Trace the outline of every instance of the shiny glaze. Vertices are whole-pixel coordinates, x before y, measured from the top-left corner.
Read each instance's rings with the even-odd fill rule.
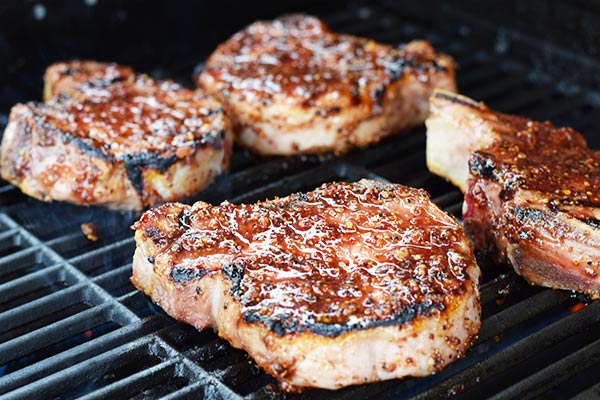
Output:
[[[222,273],[230,283],[230,294],[241,304],[243,318],[247,323],[262,322],[278,335],[293,332],[310,331],[327,336],[335,336],[346,331],[382,325],[403,324],[422,317],[437,315],[452,306],[452,299],[471,289],[473,283],[467,270],[476,268],[472,253],[460,225],[430,202],[428,194],[421,190],[363,180],[357,183],[331,183],[305,194],[295,194],[285,198],[248,205],[223,204],[215,207],[200,202],[191,207],[180,205],[167,205],[148,211],[133,227],[154,244],[155,251],[150,262],[167,266],[165,272],[176,285],[192,284],[194,278]]]
[[[70,62],[60,62],[53,64],[46,69],[44,77],[44,101],[48,102],[53,98],[87,100],[92,100],[96,102],[106,101],[114,97],[122,96],[130,85],[135,82],[136,75],[131,67],[115,64],[108,64],[91,61],[72,61]]]
[[[321,113],[335,115],[341,107],[363,103],[374,106],[382,102],[388,84],[403,79],[404,74],[413,74],[423,82],[429,82],[431,73],[446,71],[445,67],[438,64],[430,47],[424,47],[423,52],[407,51],[360,37],[333,33],[317,18],[304,15],[291,15],[271,21],[259,21],[238,33],[218,48],[207,61],[204,73],[213,77],[224,96],[251,102],[261,102],[265,105],[275,102],[283,102],[307,107],[322,106]]]
[[[285,155],[332,152],[341,154],[358,147],[364,147],[423,123],[428,113],[428,99],[436,87],[455,92],[454,63],[452,57],[436,52],[429,42],[416,40],[397,48],[367,39],[332,32],[317,18],[305,15],[289,15],[270,21],[255,22],[219,46],[207,60],[204,69],[197,78],[197,84],[220,101],[232,119],[237,142],[256,153],[268,155]]]
[[[156,154],[164,158],[172,156],[182,158],[193,153],[196,148],[208,145],[220,146],[225,126],[222,109],[219,104],[203,95],[201,91],[190,91],[171,81],[157,81],[145,75],[135,75],[130,68],[113,64],[74,61],[69,63],[59,63],[49,67],[46,73],[46,105],[31,105],[37,124],[45,126],[50,130],[58,130],[76,139],[84,149],[94,150],[108,158],[122,159],[126,154],[145,152]]]
[[[493,180],[502,186],[501,196],[506,200],[512,199],[518,190],[535,191],[539,199],[550,209],[561,209],[572,206],[581,206],[598,207],[600,203],[600,152],[589,149],[582,135],[570,128],[556,128],[549,121],[544,123],[528,120],[524,128],[514,127],[514,139],[510,141],[504,140],[473,154],[470,161],[470,170],[473,175]],[[510,121],[505,119],[509,125]]]
[[[455,183],[465,187],[465,200],[463,206],[463,221],[466,232],[476,248],[487,251],[500,262],[509,264],[530,283],[549,287],[580,291],[595,297],[600,296],[600,152],[588,148],[582,135],[570,128],[559,128],[548,122],[539,122],[523,117],[507,115],[491,110],[483,104],[457,95],[438,93],[432,101],[433,121],[428,121],[428,126],[436,129],[431,136],[438,140],[453,140],[458,132],[463,140],[454,149],[461,154],[453,160],[465,161],[470,152],[467,180],[454,179]],[[456,167],[447,161],[439,171],[445,176],[452,178],[447,172]]]
[[[19,186],[24,193],[44,201],[60,200],[82,205],[101,205],[118,210],[141,210],[150,206],[180,199],[198,192],[211,182],[213,178],[228,166],[232,144],[231,123],[218,103],[200,91],[189,91],[170,81],[156,81],[144,75],[137,75],[127,67],[84,60],[51,65],[46,71],[44,95],[46,103],[33,102],[15,105],[11,110],[9,121],[3,136],[0,157],[0,172],[3,179]]]
[[[472,154],[470,162],[471,177],[465,199],[465,228],[474,241],[476,247],[482,248],[493,242],[490,249],[499,261],[511,263],[518,272],[531,282],[547,286],[582,291],[594,297],[600,297],[600,227],[598,223],[600,216],[600,152],[588,148],[583,137],[570,128],[557,128],[548,122],[544,123],[529,121],[525,129],[516,131],[512,141],[501,141],[485,149]]]

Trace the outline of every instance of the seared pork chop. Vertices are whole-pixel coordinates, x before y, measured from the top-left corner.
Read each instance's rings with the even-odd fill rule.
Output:
[[[428,142],[433,140],[451,142],[456,148],[454,163],[448,158],[439,163],[435,171],[466,187],[463,215],[465,230],[478,249],[488,248],[500,262],[509,261],[516,271],[532,284],[584,292],[594,297],[600,297],[600,152],[589,149],[582,135],[570,128],[559,128],[549,123],[499,113],[469,99],[451,94],[437,93],[432,99],[432,114],[428,123]],[[444,159],[438,151],[427,154],[428,160]],[[428,152],[435,146],[428,143]],[[465,183],[465,169],[469,174]]]
[[[83,205],[102,205],[112,209],[139,210],[160,203],[177,200],[200,191],[218,174],[228,166],[232,143],[229,121],[218,103],[201,92],[187,90],[170,81],[157,81],[144,75],[136,75],[130,68],[111,64],[75,61],[55,64],[47,69],[44,93],[46,103],[19,104],[13,107],[3,139],[0,160],[1,177],[20,187],[24,193],[44,201],[58,200]]]
[[[201,329],[212,327],[235,347],[243,349],[266,371],[276,377],[285,389],[304,387],[338,388],[349,385],[410,376],[421,376],[433,373],[464,354],[480,326],[480,306],[478,300],[478,283],[480,272],[461,226],[432,203],[424,190],[363,180],[356,183],[328,183],[311,192],[248,205],[222,204],[216,207],[199,201],[195,205],[169,204],[147,211],[134,226],[137,246],[134,258],[132,282],[173,317]]]
[[[261,21],[254,23],[219,46],[207,61],[204,70],[197,79],[199,85],[222,102],[234,121],[237,141],[257,153],[288,155],[300,153],[343,152],[377,142],[384,137],[423,123],[428,113],[428,98],[436,87],[455,91],[454,64],[450,57],[436,52],[428,42],[414,41],[401,48],[397,48],[367,39],[331,32],[318,18],[302,15],[290,15],[271,21]]]

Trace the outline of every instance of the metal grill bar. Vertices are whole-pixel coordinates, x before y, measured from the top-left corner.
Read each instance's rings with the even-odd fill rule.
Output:
[[[0,285],[10,282],[19,277],[48,267],[56,264],[60,262],[60,259],[53,259],[39,247],[34,246],[0,258],[0,263],[2,264],[2,268],[0,272]]]
[[[17,326],[26,324],[45,315],[54,313],[75,303],[83,301],[83,292],[88,288],[83,284],[79,284],[69,288],[29,302],[0,314],[0,326],[2,326],[2,332],[6,332]]]
[[[176,360],[166,360],[154,366],[136,373],[124,379],[111,384],[87,395],[80,397],[80,400],[87,400],[113,398],[125,398],[133,393],[136,393],[153,383],[157,383],[167,380],[175,374],[175,370]]]
[[[0,286],[0,301],[2,304],[7,303],[28,292],[34,291],[54,281],[62,280],[62,282],[73,284],[76,280],[73,276],[65,272],[64,265],[56,265],[58,266],[48,268],[42,271],[38,271],[6,283]]]
[[[2,384],[0,387],[0,394],[10,391],[27,384],[32,383],[52,374],[59,372],[71,366],[81,363],[85,363],[94,356],[110,351],[116,347],[136,339],[152,332],[166,324],[164,320],[157,317],[147,319],[141,323],[137,323],[126,326],[99,338],[58,354],[50,358],[15,372],[3,378]]]
[[[528,336],[526,340],[522,340],[484,360],[478,362],[469,368],[462,371],[458,374],[434,387],[415,396],[416,399],[422,399],[439,398],[455,391],[458,384],[461,390],[466,390],[487,379],[491,379],[495,374],[519,364],[524,359],[567,338],[584,329],[591,323],[596,322],[600,316],[600,303],[596,302],[571,315]]]
[[[495,278],[491,281],[486,283],[481,289],[480,296],[480,301],[483,307],[495,300],[499,297],[501,292],[510,292],[512,287],[518,286],[517,285],[519,278],[514,272],[510,271],[502,274]]]
[[[491,397],[491,399],[497,400],[504,399],[511,399],[519,397],[525,399],[533,398],[549,389],[589,366],[597,363],[600,356],[600,340],[598,340],[567,356],[561,360],[534,374],[526,379]]]
[[[0,362],[5,363],[23,354],[27,354],[70,337],[77,333],[83,332],[107,321],[105,315],[110,306],[105,304],[101,306],[95,307],[82,312],[57,322],[51,324],[4,343],[0,347]]]
[[[140,358],[144,355],[150,354],[150,339],[141,339],[104,353],[95,357],[90,358],[81,363],[48,376],[34,384],[24,386],[10,393],[8,398],[33,398],[43,392],[45,398],[57,397],[80,384],[85,383],[93,376],[100,376],[109,372],[111,368],[117,367]]]
[[[600,383],[594,385],[587,389],[587,390],[583,391],[576,396],[571,399],[574,400],[586,400],[596,398],[600,396]]]
[[[546,290],[536,295],[528,298],[521,302],[486,319],[482,325],[479,334],[479,341],[486,341],[501,333],[526,321],[560,303],[569,297],[568,293],[551,290]]]

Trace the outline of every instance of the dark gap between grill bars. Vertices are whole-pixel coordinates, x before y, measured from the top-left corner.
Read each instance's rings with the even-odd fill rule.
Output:
[[[41,270],[12,281],[0,287],[0,312],[5,312],[25,304],[53,293],[58,292],[76,283],[77,279],[65,269],[59,265],[51,269]]]
[[[171,351],[152,339],[140,339],[110,350],[105,353],[98,355],[83,363],[66,369],[61,372],[51,375],[51,379],[40,382],[40,385],[32,384],[21,387],[16,392],[25,396],[40,392],[44,393],[44,398],[54,398],[69,399],[78,397],[84,394],[96,391],[122,380],[126,380],[131,376],[146,369],[154,367],[164,362],[173,363],[177,361]],[[176,378],[179,373],[174,373],[170,378]],[[184,386],[185,382],[178,386]]]
[[[7,283],[13,280],[33,273],[53,265],[59,262],[46,252],[43,248],[34,246],[2,258],[0,258],[0,264],[2,264],[2,268],[0,270],[0,285]]]
[[[95,251],[81,253],[68,261],[86,275],[93,278],[113,271],[125,265],[131,264],[135,247],[134,241],[131,236],[123,240],[114,242],[106,247],[94,250]]]
[[[32,246],[20,233],[18,230],[10,230],[0,233],[0,258],[5,257],[18,252]]]
[[[91,358],[104,353],[109,353],[115,348],[124,344],[135,340],[164,326],[164,320],[157,317],[153,317],[139,323],[129,324],[121,324],[124,326],[102,335],[94,335],[87,341],[80,345],[71,348],[20,370],[10,375],[11,380],[0,387],[0,393],[8,391],[31,384],[35,386],[42,385],[44,377],[73,366],[79,363],[85,364]]]
[[[129,279],[131,276],[131,262],[119,268],[107,273],[96,279],[93,281],[96,283],[111,295],[118,298],[131,293],[136,290],[131,283]]]
[[[38,301],[34,308],[25,306],[11,310],[12,315],[0,314],[5,320],[3,324],[4,328],[0,335],[2,339],[0,343],[0,365],[4,375],[17,370],[33,363],[100,336],[120,326],[128,324],[132,320],[111,307],[102,296],[83,286],[79,286],[65,293],[49,297],[47,301]]]
[[[442,396],[462,394],[466,398],[477,398],[477,389],[482,387],[481,383],[491,378],[490,382],[497,382],[492,378],[503,372],[514,370],[523,371],[515,367],[520,363],[535,354],[558,344],[572,336],[585,330],[590,323],[595,323],[598,319],[598,313],[599,303],[595,302],[580,310],[533,333],[501,351],[479,361],[446,380],[416,396],[416,398],[438,398]],[[475,387],[475,393],[466,392]]]

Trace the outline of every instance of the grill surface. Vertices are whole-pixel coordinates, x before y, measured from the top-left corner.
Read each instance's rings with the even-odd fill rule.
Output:
[[[26,197],[11,185],[0,183],[0,397],[5,398],[159,398],[193,398],[260,399],[273,397],[334,399],[375,398],[532,398],[555,399],[600,395],[600,303],[572,293],[529,286],[506,266],[496,266],[481,258],[483,322],[479,338],[466,357],[428,378],[397,380],[333,391],[312,390],[299,395],[284,395],[271,388],[274,380],[257,369],[242,351],[235,350],[211,331],[202,331],[174,322],[129,283],[134,243],[129,226],[137,216],[62,204],[44,204]],[[556,81],[515,52],[510,52],[511,32],[492,32],[453,9],[445,8],[439,19],[384,5],[346,7],[320,15],[335,29],[395,44],[415,38],[429,39],[436,47],[453,55],[460,65],[457,79],[462,92],[499,110],[570,125],[584,133],[593,147],[600,147],[600,96],[575,84]],[[230,173],[196,198],[215,203],[222,201],[248,202],[310,189],[330,180],[355,180],[365,177],[425,188],[439,206],[460,218],[461,192],[426,170],[423,127],[338,159],[328,155],[262,159],[236,148]],[[11,103],[40,95],[39,77],[4,85],[0,125],[4,122]],[[186,60],[151,70],[154,74],[179,77],[190,74],[192,66]],[[92,222],[98,227],[98,242],[89,242],[80,231],[80,223]],[[203,54],[187,54],[187,58],[200,60]],[[47,65],[39,65],[30,70],[39,72]],[[207,51],[219,41],[214,38]]]

